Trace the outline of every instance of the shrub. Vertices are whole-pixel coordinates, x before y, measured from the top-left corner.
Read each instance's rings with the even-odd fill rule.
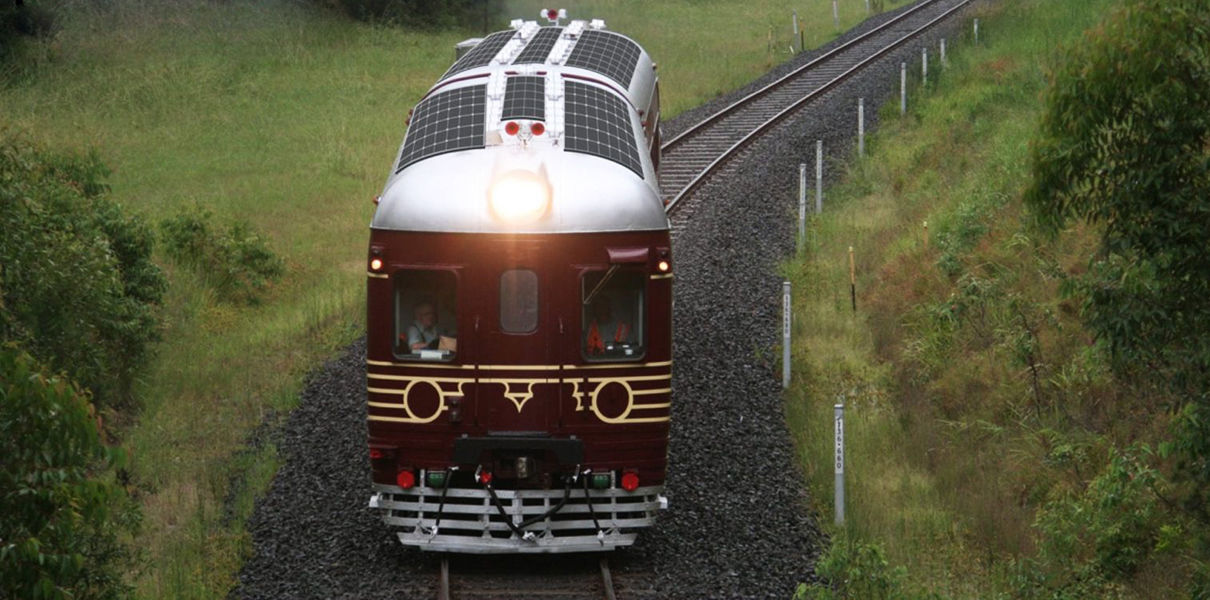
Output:
[[[485,28],[496,20],[502,3],[494,3],[487,0],[320,0],[326,5],[337,6],[350,17],[360,20],[382,22],[412,27],[465,27],[481,25]]]
[[[48,377],[34,359],[11,344],[0,346],[0,465],[0,598],[111,599],[130,595],[119,574],[129,556],[118,542],[118,536],[135,528],[138,514],[121,486],[103,477],[105,469],[120,462],[121,455],[103,445],[85,393],[62,377]]]
[[[876,598],[883,600],[895,600],[922,597],[922,594],[909,591],[906,584],[906,570],[902,567],[890,568],[879,545],[861,543],[844,534],[833,539],[832,544],[819,559],[816,564],[816,573],[829,584],[800,584],[794,596],[794,600],[827,600]]]
[[[212,214],[203,207],[195,206],[161,222],[165,253],[176,262],[192,267],[224,301],[257,304],[271,282],[279,278],[284,272],[284,262],[268,248],[264,238],[245,222],[234,222],[225,231],[212,226]]]
[[[12,340],[54,371],[65,371],[72,380],[91,391],[95,400],[104,407],[127,402],[131,385],[158,331],[154,309],[164,294],[165,280],[151,258],[154,241],[150,228],[139,217],[128,215],[106,195],[108,189],[102,179],[108,172],[95,154],[83,157],[52,154],[33,146],[18,137],[0,133],[0,231],[5,232],[0,238],[0,342]]]

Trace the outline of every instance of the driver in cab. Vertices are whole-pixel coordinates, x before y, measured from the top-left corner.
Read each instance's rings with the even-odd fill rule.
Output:
[[[585,350],[589,356],[605,354],[607,348],[612,350],[614,345],[627,344],[632,343],[632,330],[629,323],[614,316],[611,302],[608,297],[601,296],[592,303],[592,318],[586,331]]]

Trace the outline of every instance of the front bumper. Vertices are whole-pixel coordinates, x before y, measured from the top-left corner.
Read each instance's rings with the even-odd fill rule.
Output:
[[[406,490],[397,486],[374,484],[369,507],[382,510],[385,524],[399,529],[398,536],[402,544],[427,550],[480,554],[593,552],[610,550],[635,543],[639,530],[653,525],[658,511],[668,507],[662,486],[641,487],[633,492],[616,489],[595,490],[573,489],[563,507],[548,517],[524,528],[524,537],[518,536],[505,520],[485,488],[432,488],[419,486]],[[500,505],[514,524],[547,512],[564,498],[564,490],[494,490]]]

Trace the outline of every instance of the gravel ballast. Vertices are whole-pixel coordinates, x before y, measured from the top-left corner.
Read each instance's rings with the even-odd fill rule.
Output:
[[[676,230],[673,249],[675,279],[673,408],[668,489],[670,507],[636,545],[610,558],[616,573],[646,572],[659,598],[790,598],[798,583],[813,580],[813,564],[824,540],[812,515],[783,412],[779,370],[774,356],[781,329],[781,282],[776,265],[793,252],[799,163],[814,164],[815,139],[825,140],[825,182],[839,174],[839,166],[855,152],[856,98],[866,97],[867,132],[876,126],[879,105],[898,93],[898,62],[920,59],[918,41],[830,94],[821,103],[749,150],[733,176],[709,183],[684,210],[692,211],[685,225]],[[254,554],[244,566],[232,598],[434,598],[438,558],[400,545],[367,503],[371,493],[365,429],[365,348],[363,339],[309,377],[299,406],[273,436],[285,461],[249,522]],[[687,112],[663,125],[665,139],[819,53],[803,53],[744,89]],[[888,13],[866,23],[841,39],[869,28]]]

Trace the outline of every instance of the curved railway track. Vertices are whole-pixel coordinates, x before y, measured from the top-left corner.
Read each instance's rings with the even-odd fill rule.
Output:
[[[597,555],[554,555],[544,558],[540,565],[535,565],[530,557],[494,557],[489,565],[475,556],[454,556],[442,557],[438,577],[437,600],[512,600],[535,599],[582,600],[615,600],[619,598],[657,598],[653,591],[643,587],[641,573],[627,573],[618,577],[611,571],[608,557]]]
[[[727,166],[743,162],[744,150],[778,125],[790,121],[815,100],[891,52],[920,37],[975,0],[925,0],[867,32],[836,47],[686,129],[662,146],[663,157],[660,172],[661,193],[671,214],[713,177],[725,175]],[[474,556],[442,557],[436,587],[438,600],[550,598],[577,600],[655,598],[659,595],[644,585],[644,574],[621,565],[619,572],[611,572],[608,557],[555,555],[537,565],[510,557],[496,557],[488,564]],[[689,216],[684,213],[673,222],[674,233]]]
[[[974,1],[972,0],[925,0],[875,28],[840,45],[694,125],[661,146],[662,155],[659,173],[661,193],[670,214],[707,181],[722,172],[743,150],[777,125],[786,122],[817,99],[889,53],[918,38]]]

